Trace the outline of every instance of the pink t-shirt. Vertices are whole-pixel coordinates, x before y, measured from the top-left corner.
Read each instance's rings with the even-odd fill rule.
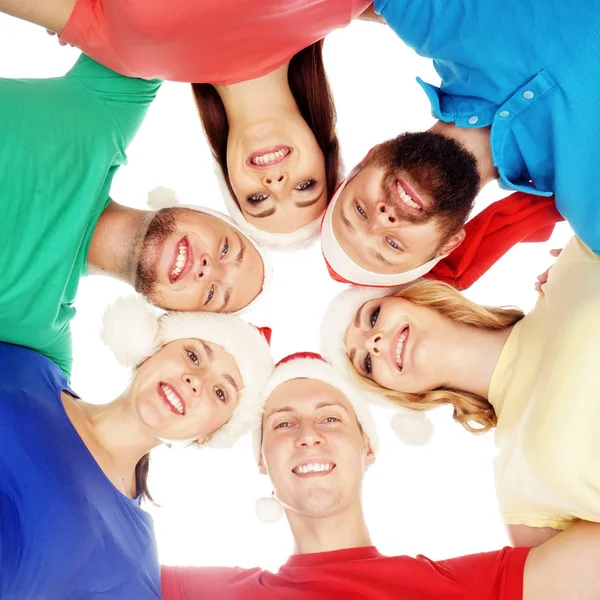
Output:
[[[435,562],[421,556],[414,558],[406,556],[387,557],[379,554],[375,547],[364,547],[330,552],[292,556],[275,574],[261,569],[244,569],[233,567],[161,567],[163,600],[198,600],[207,599],[232,600],[380,600],[522,600],[524,567],[529,548],[505,548],[501,551],[484,553]]]
[[[332,30],[346,26],[370,4],[371,0],[79,0],[61,36],[62,41],[78,47],[91,57],[113,70],[127,76],[199,83],[228,84],[251,79],[265,74],[282,65],[298,52],[324,37]]]

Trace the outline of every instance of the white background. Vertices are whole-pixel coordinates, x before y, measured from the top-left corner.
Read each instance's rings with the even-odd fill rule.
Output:
[[[500,548],[508,542],[497,511],[493,482],[492,461],[494,454],[493,435],[474,436],[452,422],[449,409],[439,409],[432,415],[437,431],[431,444],[423,449],[400,445],[389,428],[390,411],[376,409],[382,444],[379,457],[366,476],[364,490],[365,513],[374,542],[384,554],[425,554],[435,559]],[[155,449],[149,486],[161,508],[147,507],[155,519],[160,561],[171,564],[259,566],[274,569],[292,552],[292,541],[286,522],[265,526],[254,517],[254,499],[270,493],[268,478],[258,475],[247,438],[230,451]],[[433,123],[426,97],[414,79],[418,74],[431,83],[440,82],[430,62],[412,54],[385,25],[358,22],[329,36],[325,45],[326,65],[337,104],[340,136],[345,164],[350,168],[376,143],[403,131],[427,129]],[[165,83],[129,150],[129,165],[121,168],[114,180],[111,196],[120,203],[143,208],[147,192],[159,184],[174,188],[182,201],[224,210],[213,171],[212,161],[187,84]],[[257,324],[273,327],[272,348],[276,361],[292,351],[318,350],[318,328],[327,303],[343,286],[329,279],[317,245],[304,252],[273,255],[275,278],[270,296],[246,318]],[[109,402],[127,386],[128,376],[98,339],[101,313],[115,297],[132,291],[126,286],[107,278],[90,277],[81,282],[77,304],[78,314],[73,323],[74,351],[73,388],[88,402]],[[535,302],[534,280],[552,262],[547,250],[563,246],[571,231],[562,223],[548,244],[524,245],[511,251],[467,293],[480,303],[517,305],[528,312]],[[0,77],[48,77],[62,75],[75,61],[79,51],[61,47],[44,30],[0,15]],[[494,184],[487,187],[478,200],[477,212],[489,202],[506,194]]]

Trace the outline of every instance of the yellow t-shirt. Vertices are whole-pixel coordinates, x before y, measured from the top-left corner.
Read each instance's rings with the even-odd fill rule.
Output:
[[[578,519],[600,522],[600,258],[575,237],[567,245],[550,271],[547,283],[533,311],[515,326],[502,352],[491,381],[489,399],[498,417],[495,438],[500,452],[494,463],[497,496],[505,523],[565,529]]]

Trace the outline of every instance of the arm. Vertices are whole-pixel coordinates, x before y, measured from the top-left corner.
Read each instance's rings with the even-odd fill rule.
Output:
[[[74,8],[76,0],[0,0],[0,11],[16,17],[39,25],[47,29],[61,34]]]
[[[523,600],[563,600],[567,599],[588,600],[597,600],[600,596],[600,523],[581,522],[551,539],[540,546],[531,550],[525,563]]]
[[[358,17],[359,20],[362,20],[374,22],[382,24],[386,24],[386,23],[382,16],[376,13],[375,12],[373,4],[370,4]]]
[[[508,525],[507,529],[509,537],[513,546],[516,547],[536,547],[544,543],[563,531],[547,527],[543,528],[532,527],[524,525]]]

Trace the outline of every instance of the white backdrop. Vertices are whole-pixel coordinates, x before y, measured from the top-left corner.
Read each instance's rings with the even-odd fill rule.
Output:
[[[426,449],[400,445],[389,428],[389,411],[375,411],[382,440],[379,458],[366,477],[364,499],[367,520],[374,542],[384,554],[425,554],[435,559],[499,548],[508,542],[497,512],[492,473],[493,435],[473,436],[451,421],[449,410],[439,409],[431,415],[437,427],[434,439]],[[156,449],[153,454],[150,487],[161,508],[147,506],[155,519],[160,561],[170,564],[261,566],[275,570],[293,549],[286,522],[265,526],[253,516],[254,499],[271,492],[267,479],[257,473],[248,438],[229,451]],[[384,25],[357,22],[330,35],[325,44],[326,65],[337,104],[344,161],[351,168],[373,144],[403,131],[427,129],[433,122],[426,97],[414,79],[418,74],[431,83],[440,82],[430,62],[415,55]],[[120,203],[143,208],[147,192],[158,185],[173,187],[182,201],[224,210],[208,150],[187,84],[165,83],[128,152],[129,165],[121,168],[114,180],[111,196]],[[302,252],[273,255],[275,274],[272,292],[247,318],[256,324],[273,327],[272,351],[276,360],[293,351],[318,350],[318,328],[327,303],[343,286],[329,280],[318,246]],[[128,376],[98,339],[102,311],[117,296],[130,292],[129,287],[104,277],[90,277],[81,282],[73,327],[75,356],[72,386],[86,401],[107,402],[117,397],[127,384]],[[549,248],[562,247],[570,235],[568,226],[561,224],[548,244],[526,245],[514,249],[467,293],[480,303],[516,305],[529,311],[535,302],[534,280],[550,263]],[[79,51],[62,47],[42,29],[0,15],[0,77],[49,77],[63,74],[75,61]],[[506,194],[494,184],[487,187],[479,198],[477,209]]]

